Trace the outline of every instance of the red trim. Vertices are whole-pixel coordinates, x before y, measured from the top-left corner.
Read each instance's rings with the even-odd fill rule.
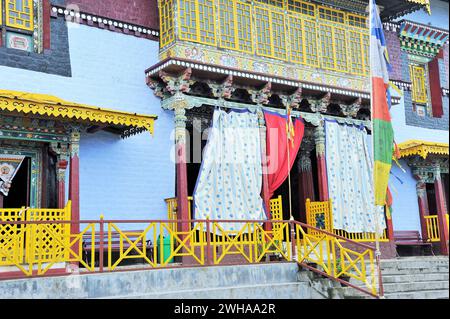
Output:
[[[51,49],[51,28],[50,24],[51,16],[51,9],[50,0],[44,0],[43,3],[43,46],[45,50],[47,50]]]
[[[438,56],[428,63],[429,73],[429,78],[431,98],[432,107],[432,111],[433,117],[441,118],[444,114],[443,110],[442,93],[440,80],[439,65],[439,61]]]
[[[325,155],[318,155],[317,160],[318,177],[319,193],[320,201],[328,201],[329,197],[328,188],[327,174],[326,165]]]
[[[40,278],[44,277],[57,276],[67,275],[67,272],[65,268],[59,268],[57,269],[50,269],[47,271],[45,276],[39,275],[37,275],[37,271],[33,271],[33,275],[31,276],[24,277],[24,273],[21,271],[16,271],[0,272],[0,280],[8,279],[17,279],[30,278],[34,278],[38,277]]]
[[[449,231],[447,225],[446,218],[447,210],[442,182],[441,177],[436,175],[435,184],[435,190],[437,209],[438,220],[440,233],[440,244],[441,254],[445,255],[449,255]]]
[[[74,155],[70,160],[70,164],[69,187],[69,198],[72,202],[72,210],[71,221],[79,221],[80,217],[80,211],[79,188],[79,159],[78,155]],[[71,234],[78,234],[80,227],[78,223],[72,223],[71,226]]]
[[[187,220],[191,219],[189,216],[188,188],[187,176],[186,153],[186,145],[180,142],[176,144],[177,163],[176,161],[177,177],[177,207],[178,205],[177,214],[179,214],[176,218],[183,220]],[[183,223],[179,226],[183,233],[188,231],[189,224]]]
[[[425,243],[428,239],[428,234],[426,222],[425,217],[429,215],[428,200],[426,194],[425,196],[419,197],[418,198],[419,209],[421,225],[422,238]]]
[[[63,208],[64,208],[66,203],[65,198],[65,179],[59,180],[59,177],[58,179],[58,208],[62,209]],[[58,172],[57,173],[59,176],[59,171],[60,169],[65,170],[67,169],[68,163],[66,160],[60,160],[62,161],[58,162],[57,167]]]

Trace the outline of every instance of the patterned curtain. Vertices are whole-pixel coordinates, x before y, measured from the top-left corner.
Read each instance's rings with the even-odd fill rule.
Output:
[[[364,128],[360,128],[349,125],[341,125],[334,121],[327,121],[325,126],[326,130],[326,155],[327,171],[330,197],[333,202],[333,229],[340,229],[350,232],[375,232],[376,230],[373,179],[373,163],[367,145],[367,134]],[[383,212],[377,209],[381,229],[385,229],[386,226]]]
[[[194,213],[196,219],[205,219],[208,215],[210,219],[225,220],[261,220],[266,219],[263,206],[263,201],[260,195],[262,186],[262,173],[260,139],[257,115],[247,112],[232,111],[228,113],[217,109],[214,113],[212,126],[204,153],[201,169],[194,192]],[[224,230],[237,230],[242,228],[243,224],[224,223]]]
[[[25,156],[14,155],[4,154],[0,154],[0,191],[4,196],[8,196],[9,191],[12,185],[13,178],[19,169],[25,157]]]

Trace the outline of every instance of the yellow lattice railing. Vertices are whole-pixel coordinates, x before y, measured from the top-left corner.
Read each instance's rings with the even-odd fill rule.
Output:
[[[178,219],[177,214],[177,209],[178,205],[176,196],[172,198],[169,198],[165,199],[165,200],[167,207],[168,216],[168,220],[176,220]],[[192,219],[192,209],[193,197],[189,196],[188,199],[189,206],[188,204],[189,219]],[[173,228],[173,231],[177,231],[178,224],[174,223],[168,226]],[[191,228],[191,224],[189,224],[189,228]]]
[[[199,43],[249,54],[254,54],[275,59],[359,75],[367,75],[369,70],[369,63],[368,59],[369,49],[368,43],[369,35],[365,16],[355,14],[318,5],[300,0],[281,1],[271,0],[257,0],[252,3],[241,0],[160,0],[161,49],[174,42],[174,38],[186,41]],[[174,1],[177,1],[177,13],[172,12]],[[177,34],[174,35],[174,24],[177,24]]]
[[[440,239],[440,232],[439,227],[438,216],[436,215],[428,215],[430,216],[425,216],[426,225],[428,238],[428,241],[433,242],[438,242]]]
[[[376,236],[375,233],[363,232],[356,233],[348,232],[344,230],[340,229],[334,229],[333,225],[332,208],[332,202],[331,200],[323,202],[312,202],[307,198],[306,205],[306,210],[307,224],[319,229],[322,229],[333,233],[339,236],[358,242],[372,242],[376,240]],[[385,229],[379,239],[381,242],[385,242],[389,241],[386,230]],[[315,230],[311,229],[310,231],[314,235]]]
[[[348,241],[331,233],[292,221],[237,221],[200,220],[184,221],[194,226],[187,232],[175,231],[171,224],[183,221],[136,221],[101,220],[96,223],[90,223],[77,235],[64,230],[69,223],[62,220],[25,221],[23,233],[10,226],[3,229],[8,231],[7,241],[1,241],[0,256],[19,269],[25,276],[44,275],[54,264],[64,262],[76,262],[86,271],[90,272],[98,270],[103,271],[103,254],[107,254],[107,271],[114,271],[126,261],[132,259],[138,259],[144,264],[154,268],[165,268],[171,263],[175,266],[185,262],[178,257],[183,257],[189,260],[188,264],[201,266],[234,263],[257,263],[266,261],[268,255],[276,255],[284,261],[296,261],[302,266],[375,296],[380,293],[375,284],[375,272],[374,249],[359,243],[349,241],[360,248],[352,250],[342,243]],[[25,259],[17,236],[29,238],[34,245],[31,256]],[[1,222],[1,226],[18,223],[16,216],[21,216],[21,210],[9,210]],[[342,277],[348,276],[364,284],[365,288],[354,286]],[[140,224],[142,230],[128,230],[130,224]],[[265,223],[279,224],[271,230],[266,230]],[[40,211],[35,219],[42,219]]]
[[[68,262],[78,262],[88,269],[93,270],[94,264],[94,260],[91,254],[90,261],[82,256],[83,248],[83,238],[86,234],[95,232],[95,226],[91,224],[78,234],[71,234],[70,229],[71,207],[70,200],[64,209],[38,209],[32,208],[10,209],[0,209],[0,266],[15,266],[25,274],[30,275],[35,274],[40,275],[44,274],[56,264]]]
[[[315,268],[327,276],[335,278],[340,278],[347,276],[365,285],[366,289],[373,295],[377,295],[377,284],[376,280],[377,274],[375,268],[374,250],[370,247],[360,246],[365,248],[360,252],[344,247],[341,239],[332,234],[318,230],[312,231],[309,227],[306,231],[300,223],[295,223],[297,255],[297,261],[301,264],[307,264],[311,263],[316,265]]]

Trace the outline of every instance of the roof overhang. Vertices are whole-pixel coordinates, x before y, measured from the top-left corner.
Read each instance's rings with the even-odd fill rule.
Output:
[[[37,115],[56,119],[67,120],[88,124],[126,136],[145,131],[149,131],[153,136],[154,128],[154,122],[158,117],[154,115],[143,115],[75,103],[65,101],[55,96],[14,91],[6,90],[0,90],[0,111],[5,111]]]
[[[449,156],[449,143],[442,143],[432,142],[417,140],[408,140],[408,141],[398,144],[399,149],[401,158],[412,156],[419,156],[426,160],[429,154]]]
[[[391,21],[395,19],[418,10],[423,9],[431,15],[430,0],[376,0],[377,5],[381,7],[380,16],[383,21]]]

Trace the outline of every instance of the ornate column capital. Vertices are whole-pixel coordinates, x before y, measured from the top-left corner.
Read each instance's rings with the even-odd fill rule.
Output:
[[[309,100],[311,110],[314,112],[326,112],[330,103],[331,99],[331,93],[329,92],[327,92],[322,98],[318,99],[313,99]]]
[[[325,122],[321,121],[314,131],[314,135],[316,147],[316,152],[317,156],[323,156],[325,153],[325,130],[324,123]]]
[[[416,184],[417,197],[418,196],[420,198],[426,198],[427,194],[426,189],[426,184],[423,179],[419,179]]]
[[[172,107],[174,111],[175,119],[174,118],[175,124],[175,137],[176,143],[181,143],[186,144],[186,121],[187,123],[186,109],[188,105],[187,101],[183,98],[180,93],[175,99],[173,103],[172,102]]]
[[[79,148],[81,133],[81,129],[76,127],[72,127],[72,128],[70,131],[70,155],[72,159],[75,156],[79,156]]]

